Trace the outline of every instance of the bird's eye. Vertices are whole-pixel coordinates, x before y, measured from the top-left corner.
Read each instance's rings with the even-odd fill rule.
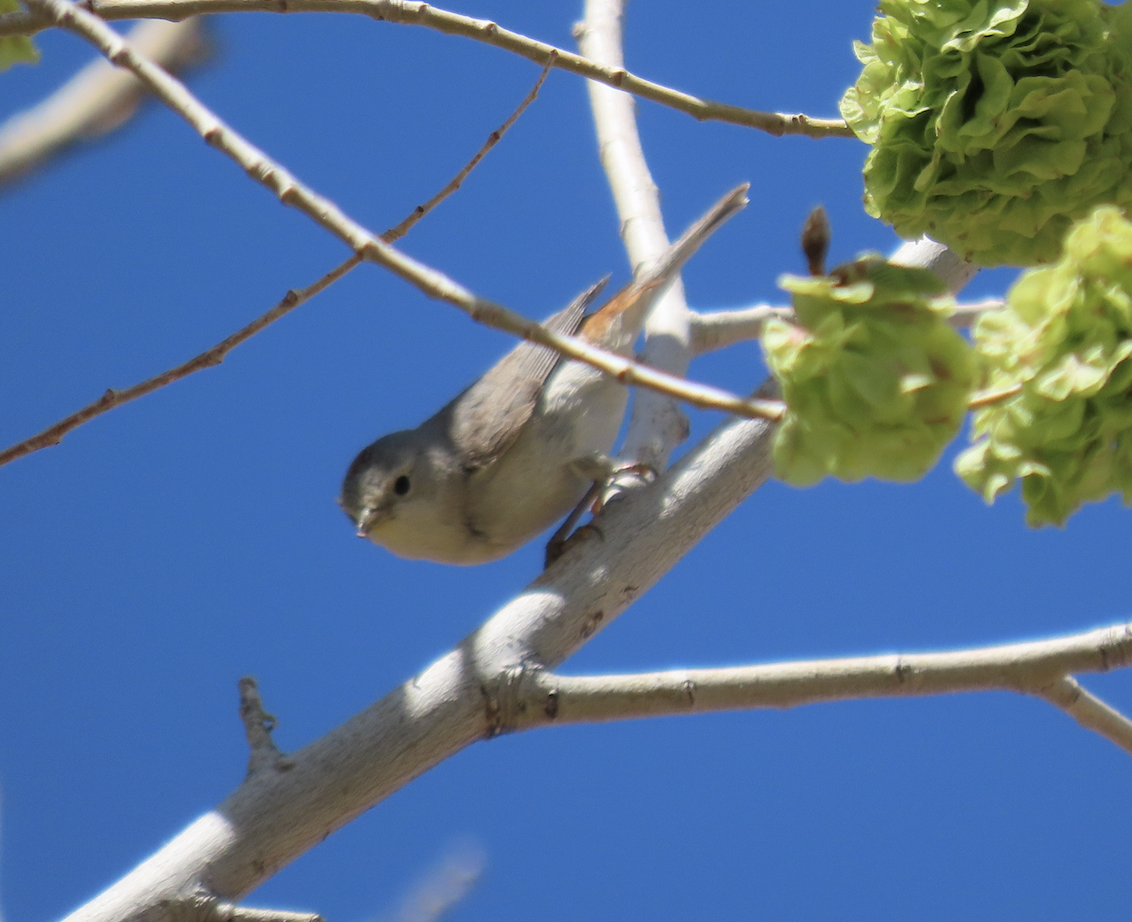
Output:
[[[407,494],[410,489],[410,481],[409,477],[405,475],[401,475],[395,480],[393,488],[396,494],[402,496]]]

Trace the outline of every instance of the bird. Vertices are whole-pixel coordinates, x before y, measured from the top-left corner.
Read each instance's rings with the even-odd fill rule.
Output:
[[[386,434],[359,452],[345,475],[338,503],[355,525],[357,534],[401,557],[458,565],[476,565],[500,559],[527,543],[577,506],[592,485],[615,470],[609,456],[621,426],[629,390],[612,377],[580,361],[564,358],[549,348],[527,341],[516,346],[470,386],[417,427]],[[707,237],[747,203],[746,183],[727,194],[637,277],[590,315],[585,312],[598,298],[608,279],[593,286],[543,323],[550,332],[578,336],[591,344],[625,356],[630,355],[648,311]]]

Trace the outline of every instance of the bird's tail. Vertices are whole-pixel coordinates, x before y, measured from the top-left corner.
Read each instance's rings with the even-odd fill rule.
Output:
[[[621,353],[627,353],[635,341],[651,308],[678,276],[683,266],[715,230],[747,204],[748,184],[742,184],[723,197],[658,258],[638,270],[634,279],[587,319],[582,331],[592,342]]]

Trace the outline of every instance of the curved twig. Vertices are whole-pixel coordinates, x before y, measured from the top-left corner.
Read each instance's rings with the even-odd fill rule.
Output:
[[[130,388],[122,390],[109,389],[97,400],[56,423],[47,429],[0,452],[0,466],[38,450],[58,444],[65,435],[92,419],[126,403],[144,396],[198,371],[220,364],[230,351],[331,285],[362,263],[361,257],[355,254],[305,289],[288,291],[278,304],[243,328],[194,358]],[[417,206],[403,221],[380,236],[382,241],[390,243],[403,237],[411,228],[445,199],[460,188],[464,180],[535,99],[549,72],[549,65],[519,106],[503,124],[489,135],[487,141],[464,167],[443,189],[422,205]]]
[[[700,121],[719,121],[762,130],[774,135],[802,135],[814,138],[855,137],[842,119],[818,119],[806,115],[756,111],[687,94],[644,79],[618,67],[604,66],[579,55],[499,27],[496,23],[439,9],[426,3],[397,0],[217,0],[92,0],[88,7],[104,20],[155,18],[177,20],[200,14],[242,12],[294,13],[299,12],[333,12],[359,14],[385,22],[425,26],[447,34],[470,38],[511,52],[544,66],[554,55],[553,66],[689,114]],[[53,17],[35,12],[0,15],[0,35],[30,35],[52,25]]]

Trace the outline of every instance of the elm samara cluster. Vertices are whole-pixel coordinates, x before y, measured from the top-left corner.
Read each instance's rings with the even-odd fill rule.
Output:
[[[1100,207],[1066,237],[1063,257],[1054,265],[1026,271],[1009,293],[1007,308],[982,317],[975,329],[975,343],[991,389],[1022,388],[1016,396],[975,412],[972,435],[978,441],[956,459],[956,472],[989,503],[1019,480],[1030,525],[1061,524],[1082,504],[1120,492],[1126,504],[1132,501],[1132,226],[1115,206]]]
[[[1090,0],[881,0],[871,44],[855,44],[863,73],[841,101],[841,112],[856,134],[872,146],[865,168],[865,209],[909,239],[926,234],[981,265],[1030,265],[1055,260],[1070,224],[1104,202],[1125,206],[1132,202],[1132,58],[1121,38],[1132,12]]]
[[[953,302],[939,278],[927,270],[894,266],[879,257],[864,257],[825,275],[809,277],[783,276],[779,284],[792,293],[797,323],[775,319],[765,325],[762,341],[768,366],[780,383],[788,410],[773,443],[777,477],[797,486],[812,485],[827,475],[854,482],[867,476],[896,481],[916,481],[935,464],[945,445],[955,436],[964,417],[976,374],[970,345],[946,321]]]

